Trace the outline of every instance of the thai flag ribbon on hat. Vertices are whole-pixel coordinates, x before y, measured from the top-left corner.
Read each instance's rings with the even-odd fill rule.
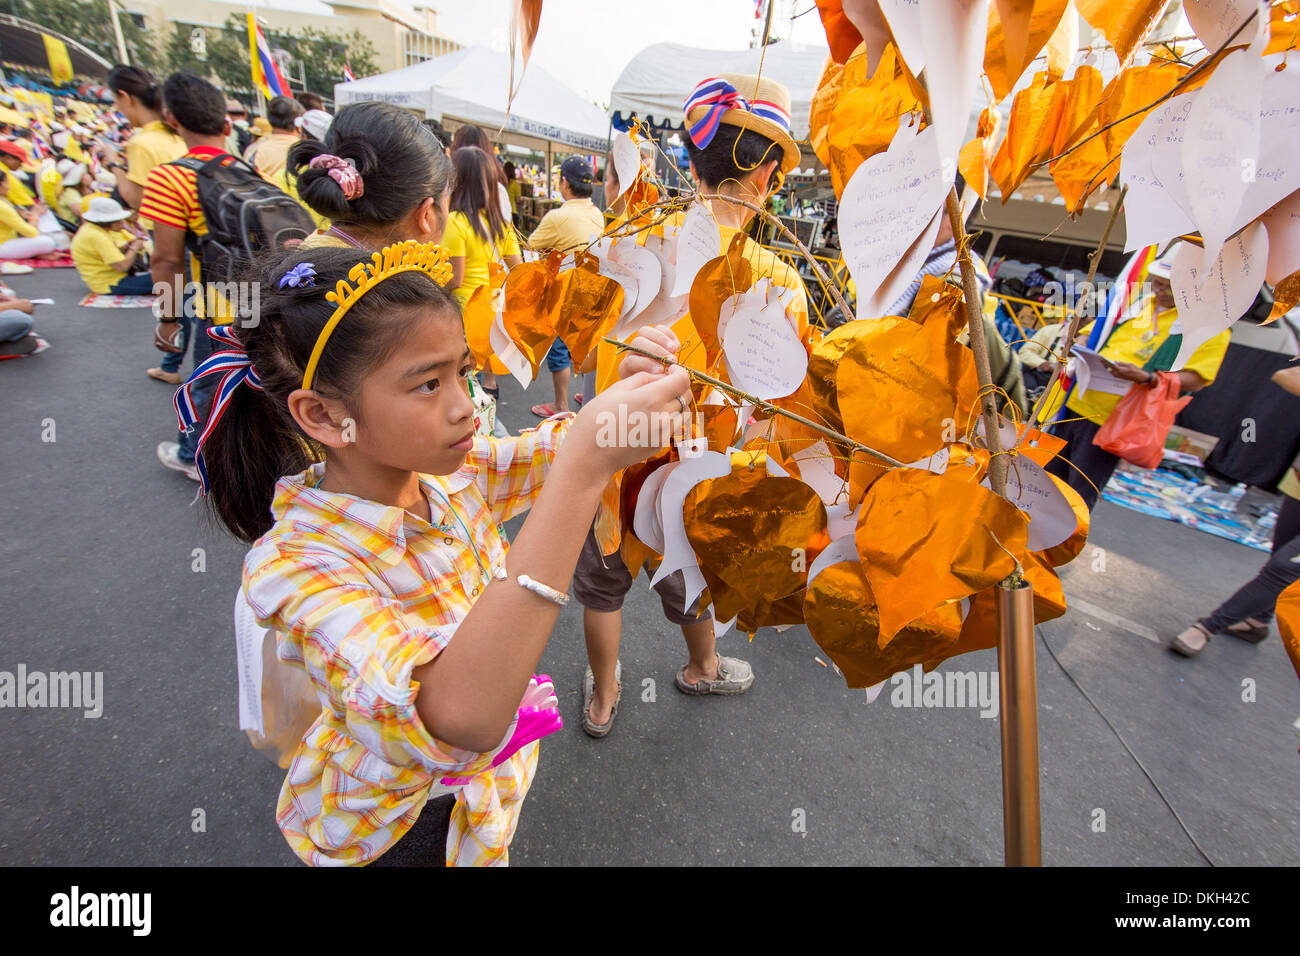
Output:
[[[693,142],[702,150],[711,143],[723,115],[728,109],[740,109],[775,123],[788,133],[790,128],[790,119],[788,113],[776,103],[764,100],[756,100],[751,104],[726,80],[714,77],[701,82],[687,98],[684,104],[684,114],[688,116],[693,109],[702,106],[708,107],[706,114],[688,129]]]
[[[211,409],[197,444],[195,462],[203,493],[207,493],[209,486],[202,450],[204,443],[226,409],[236,388],[244,383],[261,392],[262,385],[249,357],[228,326],[208,328],[208,335],[230,347],[214,353],[196,368],[186,382],[176,391],[173,402],[181,429],[187,433],[191,432],[200,419],[200,412],[194,401],[191,389],[198,380],[212,374],[224,373],[212,399]]]

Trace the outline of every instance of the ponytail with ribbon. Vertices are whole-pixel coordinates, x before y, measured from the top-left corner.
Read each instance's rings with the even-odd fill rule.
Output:
[[[173,402],[181,429],[187,433],[192,431],[200,419],[201,412],[194,404],[191,389],[198,380],[212,374],[225,373],[212,398],[212,406],[197,444],[195,460],[203,494],[207,494],[209,487],[207,472],[202,450],[205,442],[226,409],[236,388],[244,383],[260,392],[262,385],[249,357],[229,326],[218,326],[207,329],[209,336],[230,347],[216,352],[195,369],[187,381],[176,391]]]

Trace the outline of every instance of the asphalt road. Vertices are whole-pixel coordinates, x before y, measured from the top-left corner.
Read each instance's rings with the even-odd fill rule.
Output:
[[[294,865],[272,817],[282,773],[250,747],[238,729],[231,608],[244,548],[215,529],[194,497],[195,484],[157,464],[153,447],[176,432],[169,388],[143,375],[157,360],[147,311],[78,309],[81,284],[72,270],[48,270],[8,280],[20,295],[56,299],[38,312],[38,330],[54,344],[43,356],[0,363],[0,485],[3,510],[0,669],[103,671],[103,716],[53,709],[0,709],[0,862],[12,864]],[[580,730],[578,688],[585,661],[579,608],[564,611],[540,667],[555,678],[567,727],[548,741],[510,855],[513,864],[998,864],[1002,858],[999,723],[971,708],[894,707],[890,685],[873,703],[813,659],[821,653],[804,627],[723,637],[720,650],[751,660],[758,679],[749,695],[733,699],[688,699],[672,686],[685,649],[641,579],[627,601],[622,657],[626,692],[613,735],[598,742]],[[1203,859],[1143,771],[1063,668],[1112,723],[1215,864],[1300,865],[1300,757],[1296,756],[1300,687],[1276,636],[1256,647],[1223,636],[1193,662],[1176,658],[1162,644],[1255,573],[1263,553],[1104,503],[1095,511],[1092,543],[1063,577],[1074,606],[1065,619],[1041,626],[1038,653],[1044,863],[1051,865],[1204,865]],[[549,396],[549,380],[524,392],[505,382],[502,419],[515,429],[534,421],[527,408]],[[948,661],[941,670],[994,672],[997,656],[989,650]],[[1243,681],[1253,681],[1253,700],[1243,700]],[[206,570],[192,570],[201,547]]]

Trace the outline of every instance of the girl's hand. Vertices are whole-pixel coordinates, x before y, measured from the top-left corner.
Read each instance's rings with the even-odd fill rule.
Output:
[[[613,384],[585,405],[570,428],[565,444],[566,449],[573,445],[587,450],[587,460],[605,476],[611,476],[619,470],[648,458],[684,432],[691,401],[690,377],[678,365],[665,369],[662,364],[641,356],[630,356],[624,359],[625,364],[634,358],[650,367],[645,370],[637,371]]]
[[[666,326],[647,326],[639,331],[636,337],[629,343],[659,355],[675,357],[681,346],[671,329]],[[626,378],[638,372],[656,372],[664,370],[665,366],[651,358],[627,351],[620,363],[619,372],[621,378]]]

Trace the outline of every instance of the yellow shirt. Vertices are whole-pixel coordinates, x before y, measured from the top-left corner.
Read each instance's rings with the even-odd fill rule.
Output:
[[[61,218],[70,222],[77,222],[81,219],[83,193],[74,187],[65,187],[59,194],[58,211]]]
[[[494,242],[486,241],[472,229],[466,216],[460,212],[451,212],[444,234],[443,243],[450,257],[463,257],[465,261],[462,283],[453,293],[459,304],[463,307],[475,289],[487,283],[489,279],[488,265],[489,261],[500,261],[507,256],[520,256],[520,248],[512,226],[508,224],[504,235]]]
[[[464,467],[452,475],[419,477],[435,523],[461,522],[467,540],[397,508],[316,487],[325,466],[279,480],[271,507],[274,526],[254,544],[244,560],[243,589],[259,623],[275,632],[279,660],[305,669],[322,702],[321,714],[296,749],[280,792],[276,821],[296,855],[312,865],[368,864],[409,832],[428,795],[444,776],[472,778],[460,791],[447,834],[448,865],[505,865],[523,800],[536,768],[538,744],[529,744],[493,768],[493,755],[464,751],[431,735],[416,710],[412,668],[431,660],[447,646],[507,553],[497,525],[528,509],[536,499],[568,426],[568,419],[554,418],[508,439],[476,437]]]
[[[5,242],[18,236],[27,237],[34,237],[38,235],[38,229],[22,218],[10,201],[0,199],[0,242]]]
[[[605,226],[604,218],[590,198],[576,198],[565,201],[561,206],[546,213],[528,240],[529,245],[534,249],[541,251],[557,250],[564,253],[586,246],[592,238],[603,233]]]
[[[518,213],[518,200],[522,193],[522,185],[518,179],[509,181],[507,188],[507,193],[510,199],[512,213]]]
[[[149,172],[160,164],[170,162],[183,156],[187,149],[183,140],[164,122],[157,120],[149,123],[139,129],[128,142],[126,148],[127,180],[141,186],[147,185]]]
[[[1153,326],[1154,303],[1149,300],[1139,315],[1117,326],[1100,352],[1106,359],[1131,363],[1140,367],[1145,365],[1169,336],[1178,312],[1173,309],[1163,312]],[[1185,366],[1186,370],[1196,372],[1209,384],[1215,379],[1230,341],[1230,330],[1224,330],[1197,348]],[[1066,407],[1074,414],[1066,417],[1081,416],[1099,425],[1106,421],[1122,396],[1090,390],[1085,396],[1071,395]],[[1047,404],[1047,416],[1054,416],[1061,404],[1061,388],[1056,383]],[[1092,324],[1081,331],[1086,335]]]
[[[1278,486],[1278,491],[1300,501],[1300,480],[1294,467],[1288,467],[1286,474]]]
[[[127,256],[122,247],[132,238],[120,230],[111,233],[101,225],[87,221],[77,231],[71,243],[71,255],[79,274],[92,293],[107,294],[113,285],[125,277],[124,273],[113,268],[114,264],[122,261]]]
[[[283,189],[285,188],[284,175],[287,163],[287,154],[290,148],[301,140],[297,133],[274,132],[260,138],[250,145],[244,157],[264,178],[275,183]]]
[[[28,207],[34,204],[35,197],[31,190],[10,170],[5,168],[5,173],[7,180],[7,192],[6,197],[10,203],[16,206]]]

